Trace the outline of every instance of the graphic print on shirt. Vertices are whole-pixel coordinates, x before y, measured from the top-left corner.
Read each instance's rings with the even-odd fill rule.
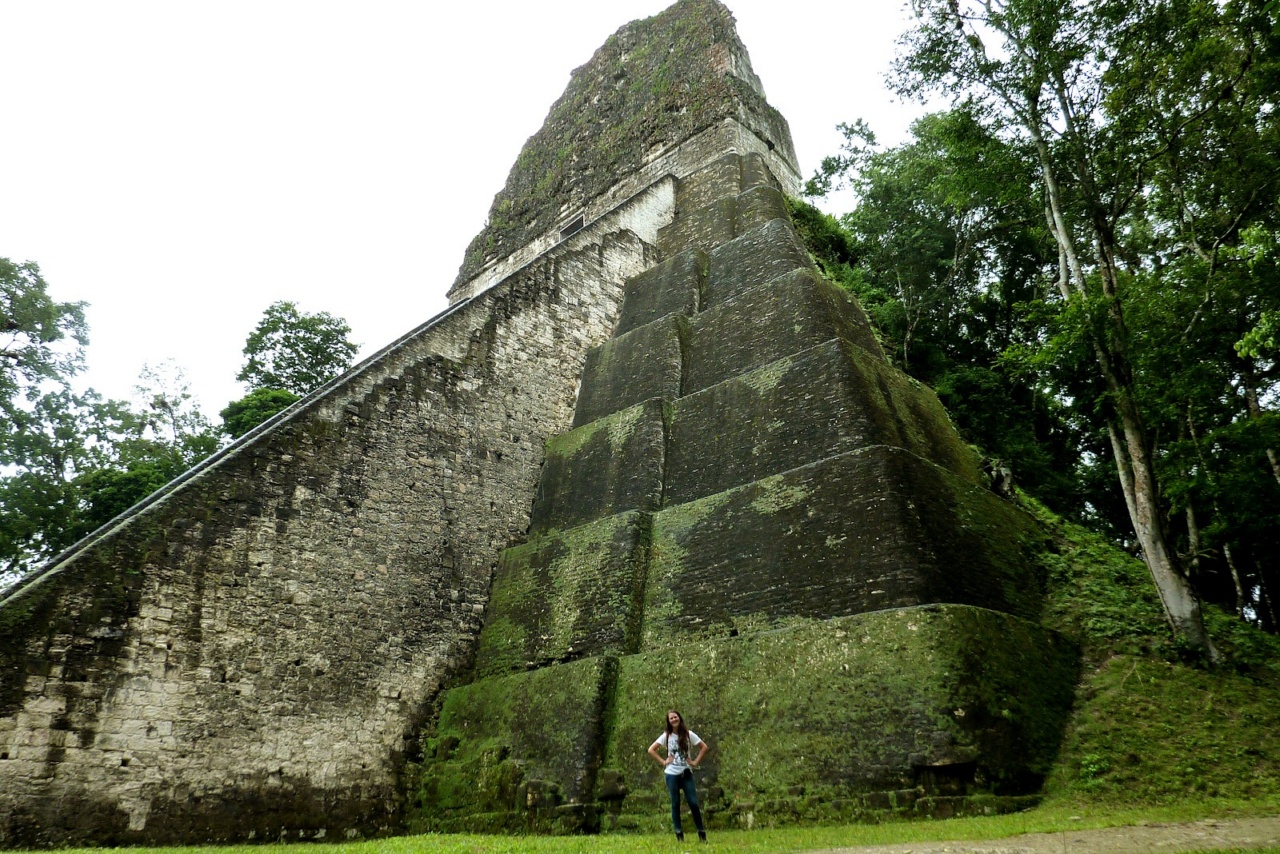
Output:
[[[655,744],[664,744],[667,754],[672,760],[665,770],[666,774],[679,774],[689,767],[688,758],[680,748],[678,736],[674,733],[668,734],[664,732],[655,740]],[[690,731],[688,743],[690,749],[701,744],[701,740],[694,732]]]

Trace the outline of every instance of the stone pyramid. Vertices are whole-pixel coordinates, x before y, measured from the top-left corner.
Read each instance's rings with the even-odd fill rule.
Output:
[[[451,306],[104,525],[0,597],[0,848],[354,838],[425,828],[586,831],[665,826],[660,777],[644,752],[674,705],[713,746],[701,783],[714,826],[1011,809],[1033,796],[1055,750],[1073,684],[1073,650],[1038,626],[1041,534],[1016,507],[992,494],[932,394],[887,364],[858,306],[817,274],[787,217],[800,178],[786,121],[768,104],[728,10],[716,0],[680,0],[662,14],[623,26],[580,68],[514,166],[450,291]]]
[[[959,439],[934,394],[888,364],[858,304],[819,275],[792,227],[781,189],[761,155],[732,153],[677,182],[674,219],[657,236],[663,261],[628,280],[614,336],[588,353],[572,430],[549,441],[527,542],[503,552],[470,682],[448,691],[426,745],[416,826],[428,829],[581,830],[660,826],[661,775],[644,752],[673,706],[714,746],[703,776],[711,814],[724,824],[849,819],[884,810],[929,815],[1019,807],[1051,762],[1072,684],[1072,651],[1035,623],[1040,606],[1039,535],[1026,514],[987,489],[975,453]]]

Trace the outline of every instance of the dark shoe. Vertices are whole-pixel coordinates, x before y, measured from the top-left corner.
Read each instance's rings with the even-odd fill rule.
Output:
[[[698,834],[699,840],[704,843],[708,842],[707,841],[707,836],[705,831],[699,831]]]
[[[684,835],[682,831],[677,831],[675,835],[678,842],[684,842]]]

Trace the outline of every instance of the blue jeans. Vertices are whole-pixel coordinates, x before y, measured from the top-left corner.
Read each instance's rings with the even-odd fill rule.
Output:
[[[680,809],[680,793],[683,789],[685,799],[688,804],[698,831],[705,832],[705,828],[700,810],[695,784],[692,774],[688,775],[687,779],[682,779],[683,774],[664,774],[670,798],[673,827],[676,833],[683,833],[682,829]]]

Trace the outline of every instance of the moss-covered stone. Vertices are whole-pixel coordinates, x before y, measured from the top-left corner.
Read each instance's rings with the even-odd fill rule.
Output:
[[[795,269],[812,268],[813,264],[786,217],[771,220],[748,230],[728,242],[709,251],[709,264],[707,284],[705,291],[705,307],[713,307],[737,294],[766,283]]]
[[[883,355],[858,304],[812,269],[798,269],[758,288],[745,292],[691,319],[683,385],[684,394],[689,395],[746,372],[836,338],[843,338],[882,360]]]
[[[665,150],[729,117],[736,118],[794,163],[796,159],[785,120],[767,104],[727,8],[714,0],[680,0],[661,14],[623,26],[573,76],[564,94],[552,107],[544,125],[526,143],[504,186],[494,199],[486,226],[469,246],[457,279],[459,283],[471,278],[487,263],[505,256],[556,225],[559,217],[601,195],[621,177],[638,170],[655,151]]]
[[[1028,621],[982,609],[960,606],[927,606],[797,624],[784,631],[749,634],[628,657],[621,661],[603,768],[616,775],[628,793],[613,811],[661,818],[664,793],[660,770],[643,752],[661,730],[664,711],[675,707],[712,747],[698,775],[718,823],[767,823],[810,820],[883,808],[912,808],[919,797],[1016,795],[1035,791],[1052,764],[1071,700],[1076,664],[1075,647]],[[882,805],[869,793],[884,793]]]
[[[961,441],[933,393],[867,351],[842,340],[833,340],[682,398],[673,407],[664,497],[668,505],[694,500],[725,489],[832,456],[872,445],[888,445],[907,449],[976,484],[982,481],[975,452]],[[700,375],[732,370],[733,363],[712,344],[698,355]],[[742,353],[741,360],[751,361],[752,344],[726,345],[729,354]],[[769,352],[769,344],[760,344],[761,351]],[[691,345],[691,354],[703,345]]]
[[[595,421],[553,439],[548,444],[531,522],[531,532],[536,535],[553,528],[564,529],[627,511],[657,509],[661,501],[665,439],[664,416],[662,402],[655,399]]]
[[[678,254],[628,281],[620,317],[614,335],[620,335],[671,314],[691,315],[698,310],[706,274],[707,257],[697,248]]]
[[[709,200],[703,206],[690,210],[684,210],[669,224],[659,230],[659,248],[667,255],[695,249],[711,250],[744,235],[774,219],[787,219],[789,214],[785,198],[779,189],[771,184],[762,184],[738,193],[742,180],[743,164],[748,158],[732,155],[734,169],[728,174],[724,174],[724,159],[706,170],[711,173],[710,185],[727,184],[736,172],[736,185],[731,186],[729,194]],[[768,175],[767,167],[761,166],[758,174]]]
[[[1010,503],[904,450],[879,445],[825,460],[660,512],[655,516],[642,641],[645,649],[655,649],[692,640],[791,622],[931,603],[963,603],[1036,618],[1041,607],[1043,574],[1039,556],[1045,541],[1031,518]]]
[[[606,700],[616,672],[616,659],[595,658],[514,675],[485,679],[446,692],[435,729],[424,738],[424,757],[417,772],[408,824],[410,832],[471,830],[478,831],[568,831],[592,828],[595,814],[589,808],[600,758]]]
[[[680,394],[682,362],[680,317],[669,316],[637,328],[604,343],[589,352],[583,374],[574,419],[575,428],[653,398],[673,399]]]
[[[658,245],[661,251],[668,255],[692,249],[708,250],[734,240],[738,235],[737,226],[737,212],[734,198],[719,199],[697,210],[686,213],[676,218],[673,222],[659,230]]]
[[[643,587],[649,532],[647,515],[631,512],[562,531],[550,531],[526,544],[503,552],[493,585],[486,623],[478,641],[476,671],[482,676],[501,674],[606,652],[624,652],[635,648],[638,634],[640,597]]]

